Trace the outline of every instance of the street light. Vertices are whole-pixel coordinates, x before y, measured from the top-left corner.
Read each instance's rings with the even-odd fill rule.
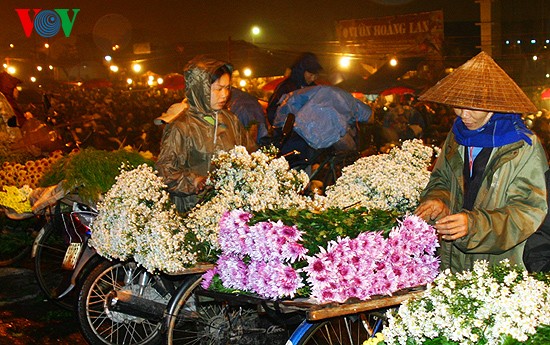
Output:
[[[344,56],[340,58],[339,63],[339,64],[341,67],[346,69],[350,67],[351,62],[351,58],[348,56]]]
[[[257,36],[261,33],[261,29],[257,26],[253,26],[251,30],[252,36],[252,42],[254,45],[256,36]]]

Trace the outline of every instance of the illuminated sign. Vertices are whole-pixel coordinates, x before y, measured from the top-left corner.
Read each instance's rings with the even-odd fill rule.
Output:
[[[29,38],[33,30],[42,37],[49,38],[58,34],[61,29],[66,37],[69,37],[73,28],[77,15],[80,9],[55,9],[51,10],[33,9],[15,9],[18,15],[26,36]],[[69,17],[69,11],[72,11],[72,18]],[[31,11],[33,15],[31,20]]]
[[[340,42],[350,48],[350,53],[386,54],[400,52],[405,52],[412,55],[441,51],[444,35],[443,24],[443,11],[433,11],[386,17],[345,20],[337,22],[337,35]]]

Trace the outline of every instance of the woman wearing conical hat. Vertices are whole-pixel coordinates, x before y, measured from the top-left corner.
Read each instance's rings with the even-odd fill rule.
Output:
[[[455,272],[471,269],[475,260],[487,260],[492,265],[506,259],[523,267],[522,255],[526,239],[537,230],[547,212],[546,190],[544,174],[549,168],[545,152],[539,140],[522,122],[520,114],[536,112],[536,108],[511,78],[486,53],[481,52],[420,96],[421,100],[437,102],[453,107],[457,117],[443,145],[428,184],[421,195],[421,202],[415,213],[427,221],[433,222],[441,239],[439,251],[442,270],[449,268]]]

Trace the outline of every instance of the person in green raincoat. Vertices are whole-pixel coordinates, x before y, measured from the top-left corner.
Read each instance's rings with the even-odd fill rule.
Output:
[[[237,145],[245,146],[250,152],[255,148],[253,143],[249,143],[246,131],[236,116],[225,108],[230,95],[232,68],[230,64],[213,59],[200,56],[191,60],[187,65],[184,72],[186,87],[185,98],[175,119],[166,124],[163,133],[160,152],[156,165],[156,169],[168,187],[171,197],[180,213],[187,211],[196,205],[205,188],[206,179],[211,168],[211,159],[218,150],[231,150]]]
[[[487,260],[491,265],[506,259],[524,268],[522,257],[526,240],[535,232],[544,219],[547,212],[545,173],[549,168],[545,153],[540,141],[523,123],[520,114],[537,112],[536,108],[515,82],[504,72],[488,54],[481,52],[420,96],[420,100],[437,102],[454,108],[457,117],[443,145],[426,188],[421,194],[420,204],[415,213],[422,218],[433,223],[440,237],[441,270],[449,269],[454,272],[472,269],[475,260]]]

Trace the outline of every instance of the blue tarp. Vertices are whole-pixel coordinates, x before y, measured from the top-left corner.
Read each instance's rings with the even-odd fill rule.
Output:
[[[338,141],[357,122],[367,122],[372,114],[371,108],[359,100],[353,97],[349,92],[337,87],[320,85],[301,89],[282,96],[280,102],[274,123],[275,127],[282,127],[288,113],[293,113],[296,117],[294,131],[304,139],[312,148],[319,149],[329,147]]]

